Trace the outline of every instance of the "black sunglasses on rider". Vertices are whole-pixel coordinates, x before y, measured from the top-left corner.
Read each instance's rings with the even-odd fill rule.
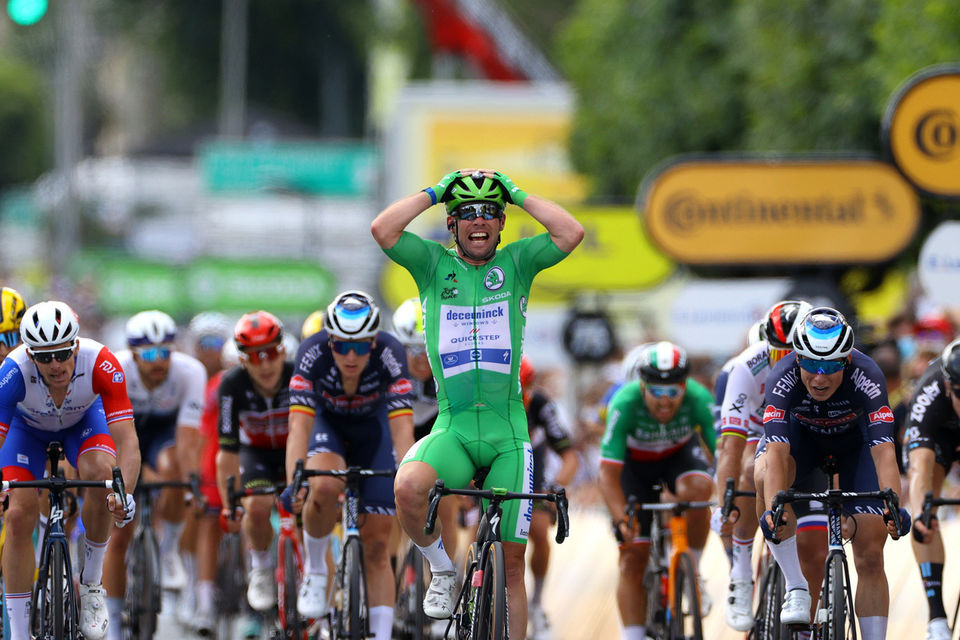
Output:
[[[499,207],[492,203],[467,203],[459,206],[453,213],[454,216],[464,221],[471,221],[478,217],[482,217],[485,220],[499,219],[503,217],[503,212]]]
[[[74,352],[73,346],[69,348],[53,351],[28,351],[35,362],[43,364],[48,364],[54,359],[60,363],[65,362],[73,356]]]

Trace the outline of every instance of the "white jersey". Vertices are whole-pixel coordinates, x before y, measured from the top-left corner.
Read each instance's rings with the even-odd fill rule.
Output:
[[[766,380],[770,371],[768,347],[766,341],[760,341],[748,347],[730,361],[724,394],[720,412],[721,435],[735,435],[743,438],[750,443],[758,441],[763,436],[763,413],[765,405],[764,397]]]
[[[59,407],[55,404],[35,364],[28,355],[25,346],[21,345],[8,354],[0,367],[0,435],[6,434],[15,413],[29,426],[42,431],[57,432],[77,425],[98,400],[102,400],[107,424],[133,418],[124,384],[124,373],[111,351],[100,343],[86,338],[79,338],[74,372],[65,397]]]
[[[138,431],[146,428],[155,429],[161,426],[182,426],[199,428],[200,420],[204,406],[204,395],[207,378],[206,369],[196,358],[180,352],[172,352],[168,376],[160,385],[150,390],[145,387],[131,351],[125,350],[117,353],[117,358],[127,375],[127,390],[132,406]]]

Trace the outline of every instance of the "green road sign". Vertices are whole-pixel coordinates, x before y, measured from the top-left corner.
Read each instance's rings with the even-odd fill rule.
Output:
[[[197,157],[206,186],[211,192],[248,192],[262,190],[286,191],[314,195],[346,196],[363,197],[373,193],[379,159],[376,150],[370,145],[355,143],[285,142],[268,144],[245,142],[217,142],[205,144],[198,150]]]

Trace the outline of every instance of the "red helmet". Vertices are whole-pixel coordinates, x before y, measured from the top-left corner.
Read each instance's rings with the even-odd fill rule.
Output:
[[[239,350],[260,347],[281,340],[283,335],[283,326],[281,321],[271,313],[261,310],[243,315],[234,327],[234,340]]]
[[[521,387],[524,389],[528,389],[532,384],[535,377],[535,371],[533,366],[525,355],[521,357],[520,372],[520,377]]]

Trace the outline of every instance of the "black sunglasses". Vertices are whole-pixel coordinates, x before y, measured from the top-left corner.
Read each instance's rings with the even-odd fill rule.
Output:
[[[32,351],[29,352],[32,357],[37,363],[46,364],[50,363],[54,359],[58,362],[65,362],[73,356],[74,352],[72,346],[71,348],[54,351],[42,351],[38,352]]]
[[[478,217],[482,217],[485,220],[499,219],[503,216],[503,212],[495,205],[491,203],[473,203],[461,205],[455,210],[454,215],[464,221],[471,221]]]

